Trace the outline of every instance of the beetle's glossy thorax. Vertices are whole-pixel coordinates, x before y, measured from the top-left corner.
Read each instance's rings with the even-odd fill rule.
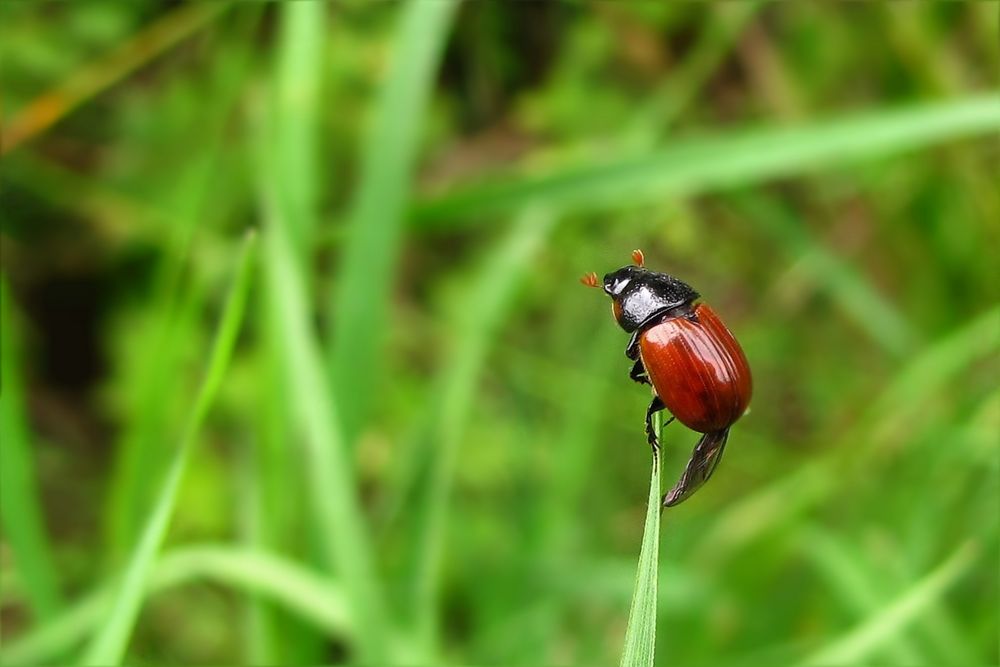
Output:
[[[752,393],[752,378],[745,354],[733,335],[710,307],[702,302],[674,309],[646,323],[639,337],[641,359],[656,393],[675,417],[691,429],[704,433],[728,427],[741,417],[749,404]]]
[[[650,271],[639,266],[627,266],[606,275],[603,280],[604,290],[613,299],[613,312],[616,320],[625,331],[633,332],[665,312],[690,304],[698,298],[699,294],[688,284],[668,274]]]

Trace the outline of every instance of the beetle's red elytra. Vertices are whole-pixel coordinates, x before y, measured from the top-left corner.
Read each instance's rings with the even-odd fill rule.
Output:
[[[654,397],[646,412],[646,433],[655,458],[659,445],[651,417],[658,411],[666,409],[685,426],[702,434],[680,479],[662,499],[662,507],[673,506],[688,498],[709,479],[722,456],[731,426],[745,413],[752,395],[752,376],[746,357],[738,341],[717,315],[689,285],[667,274],[650,271],[644,268],[644,255],[639,249],[631,254],[636,266],[626,266],[604,276],[603,289],[612,299],[612,312],[619,325],[632,335],[625,354],[635,362],[629,376],[637,382],[653,385]],[[597,288],[596,274],[590,273],[581,282]]]
[[[729,427],[743,415],[748,406],[752,391],[752,382],[748,362],[738,342],[710,307],[703,303],[696,303],[689,317],[683,316],[669,317],[645,330],[640,337],[640,357],[657,394],[676,419],[692,430],[703,433],[720,430]]]

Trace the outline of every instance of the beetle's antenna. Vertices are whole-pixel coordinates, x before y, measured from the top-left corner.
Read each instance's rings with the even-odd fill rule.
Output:
[[[644,256],[643,252],[639,249],[635,249],[632,253],[632,258],[635,264],[641,268],[644,267]]]
[[[594,288],[599,287],[599,284],[597,276],[595,272],[591,272],[586,274],[580,278],[580,282],[585,286]]]

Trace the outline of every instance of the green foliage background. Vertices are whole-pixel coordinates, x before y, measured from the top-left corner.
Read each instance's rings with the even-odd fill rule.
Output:
[[[998,7],[995,3],[931,3],[385,2],[190,3],[87,1],[0,4],[2,303],[0,658],[4,664],[153,663],[610,664],[621,654],[646,506],[649,454],[641,428],[648,393],[627,379],[626,338],[609,316],[606,299],[575,282],[583,272],[617,269],[640,246],[649,264],[694,284],[741,339],[756,375],[753,409],[734,429],[726,457],[710,484],[664,518],[661,531],[656,657],[659,664],[997,664],[1000,629],[1000,371]],[[675,425],[666,428],[665,484],[672,484],[697,436]]]

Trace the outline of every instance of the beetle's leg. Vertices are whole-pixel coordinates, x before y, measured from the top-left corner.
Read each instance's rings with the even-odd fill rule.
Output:
[[[627,358],[634,360],[638,360],[640,356],[639,341],[639,330],[633,332],[625,351]]]
[[[659,448],[659,442],[652,422],[652,418],[655,413],[666,408],[659,396],[654,396],[646,411],[645,426],[647,436],[647,440],[652,449],[654,461],[657,459]],[[674,420],[673,416],[662,425],[665,426]]]
[[[635,360],[635,362],[630,372],[630,379],[641,384],[651,384],[641,359]]]

